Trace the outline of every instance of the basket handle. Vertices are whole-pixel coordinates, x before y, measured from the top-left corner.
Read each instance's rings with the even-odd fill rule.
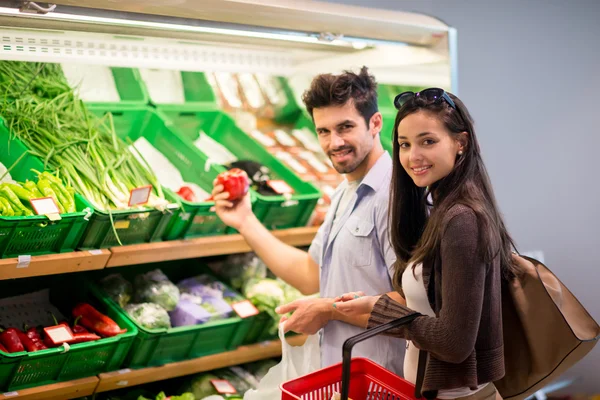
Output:
[[[344,342],[343,347],[342,381],[341,395],[340,400],[348,400],[350,379],[351,356],[352,348],[358,343],[387,331],[409,323],[422,314],[414,312],[416,313],[392,321],[364,331],[359,334],[349,338]]]

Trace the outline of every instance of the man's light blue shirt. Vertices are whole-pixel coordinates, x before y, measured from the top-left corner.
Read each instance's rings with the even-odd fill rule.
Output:
[[[320,267],[320,297],[333,298],[348,292],[363,291],[367,295],[377,295],[392,291],[393,264],[396,258],[390,242],[388,230],[388,210],[389,192],[392,173],[392,159],[386,151],[368,172],[361,182],[339,221],[333,224],[336,208],[347,185],[347,180],[340,184],[332,197],[331,205],[325,219],[309,249],[309,254]],[[353,357],[365,357],[402,376],[405,345],[405,340],[381,336],[377,336],[356,345],[353,351]],[[322,330],[321,350],[323,368],[342,361],[342,347],[345,340],[364,330],[338,321],[331,321]]]

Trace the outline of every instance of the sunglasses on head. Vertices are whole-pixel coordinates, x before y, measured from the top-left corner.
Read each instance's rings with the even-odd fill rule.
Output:
[[[456,110],[456,106],[454,102],[450,97],[443,89],[437,88],[428,88],[416,93],[411,91],[407,91],[400,94],[395,97],[394,102],[395,107],[399,110],[407,101],[416,96],[417,97],[423,98],[427,101],[432,102],[436,102],[442,100],[446,101],[452,108]]]

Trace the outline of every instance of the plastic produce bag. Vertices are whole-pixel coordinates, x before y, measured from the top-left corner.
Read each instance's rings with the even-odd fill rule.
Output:
[[[155,269],[144,274],[137,275],[134,281],[135,291],[135,301],[139,303],[146,302],[154,303],[159,305],[168,311],[174,310],[179,302],[180,296],[179,288],[169,280],[167,276],[159,269]]]
[[[107,276],[101,280],[101,286],[107,295],[116,302],[122,307],[124,307],[128,304],[131,299],[133,291],[133,288],[130,282],[125,279],[121,274],[115,273]]]
[[[171,322],[168,314],[166,310],[160,306],[154,303],[142,303],[140,304],[130,304],[125,307],[125,311],[139,324],[148,329],[166,329],[171,328]]]
[[[319,342],[319,335],[313,335],[308,337],[304,345],[295,347],[288,344],[283,333],[283,325],[279,325],[279,337],[282,343],[282,358],[281,362],[269,370],[269,371],[260,382],[256,390],[248,390],[244,395],[243,400],[281,400],[281,394],[280,385],[285,382],[305,375],[313,372],[321,368],[321,362]]]

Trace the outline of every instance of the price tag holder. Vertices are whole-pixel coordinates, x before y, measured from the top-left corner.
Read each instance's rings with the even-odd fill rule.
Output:
[[[221,394],[236,394],[237,392],[235,388],[226,380],[213,380],[209,381],[211,382],[217,392]]]
[[[277,193],[280,194],[289,194],[294,193],[294,191],[285,181],[281,180],[267,180],[267,185]]]
[[[19,255],[17,259],[17,264],[16,268],[26,268],[30,265],[31,259],[31,255]]]
[[[231,306],[238,316],[242,318],[247,318],[259,314],[259,310],[248,300],[245,300],[240,302],[234,303]]]
[[[37,215],[44,215],[48,217],[52,221],[61,220],[60,211],[56,202],[53,197],[46,197],[44,198],[30,199],[30,202],[33,208]]]
[[[152,185],[149,185],[140,187],[131,190],[128,205],[130,206],[143,205],[147,203],[149,199],[152,189]]]

